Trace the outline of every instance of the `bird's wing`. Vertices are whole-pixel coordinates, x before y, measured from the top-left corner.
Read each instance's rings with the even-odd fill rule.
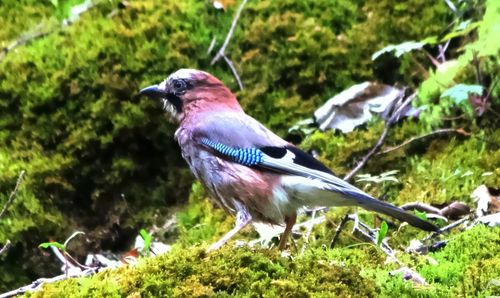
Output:
[[[437,230],[437,227],[397,207],[385,202],[377,200],[361,190],[345,181],[337,177],[325,166],[311,156],[294,146],[287,143],[281,139],[280,145],[272,145],[277,141],[266,139],[266,135],[254,131],[250,131],[251,127],[244,125],[238,128],[230,125],[228,129],[233,130],[232,137],[227,140],[234,145],[228,145],[220,141],[221,138],[219,134],[221,129],[226,130],[219,125],[212,127],[210,137],[206,135],[198,135],[200,143],[226,158],[246,166],[259,168],[291,175],[295,175],[310,178],[324,182],[326,190],[334,192],[342,195],[348,199],[352,200],[353,205],[358,205],[366,209],[386,214],[425,230],[432,231]],[[245,146],[238,146],[235,142],[243,136],[244,134]]]
[[[203,121],[200,121],[194,131],[193,136],[195,142],[202,143],[202,140],[208,141],[213,145],[219,144],[224,145],[228,148],[239,149],[258,149],[268,156],[280,160],[285,160],[293,154],[293,163],[298,164],[311,169],[315,169],[327,173],[334,175],[331,170],[316,159],[281,138],[265,127],[260,123],[251,117],[240,112],[226,113],[215,113],[211,112],[203,116]]]
[[[290,146],[280,147],[266,146],[255,148],[236,148],[228,146],[222,143],[211,140],[207,138],[201,138],[201,143],[227,158],[246,166],[263,168],[287,174],[291,174],[320,180],[331,185],[331,190],[337,192],[350,196],[360,196],[364,197],[369,195],[345,181],[335,176],[328,168],[312,157],[296,147]]]
[[[194,123],[193,134],[194,141],[198,142],[203,138],[235,148],[258,148],[268,146],[284,146],[289,143],[275,134],[253,118],[241,112],[216,112],[208,111],[199,116],[200,120]]]

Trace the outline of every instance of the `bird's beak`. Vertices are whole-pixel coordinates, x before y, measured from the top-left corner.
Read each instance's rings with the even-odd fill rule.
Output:
[[[156,99],[165,97],[165,92],[161,90],[158,86],[159,85],[154,85],[141,89],[139,94],[147,96],[151,98]]]

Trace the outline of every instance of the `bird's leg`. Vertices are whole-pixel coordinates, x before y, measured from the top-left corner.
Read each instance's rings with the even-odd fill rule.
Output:
[[[286,246],[289,235],[295,223],[297,218],[297,214],[294,214],[290,216],[285,216],[285,225],[286,223],[285,229],[281,237],[279,245],[279,250],[284,250]]]
[[[228,241],[237,233],[251,222],[252,218],[251,215],[246,212],[239,210],[236,215],[236,220],[234,228],[232,229],[220,239],[209,247],[208,250],[209,252],[218,249],[222,246]]]
[[[357,211],[356,213],[350,214],[349,216],[352,221],[353,219],[354,225],[353,223],[353,228],[352,233],[353,233],[357,230],[359,229],[359,225],[360,223]]]

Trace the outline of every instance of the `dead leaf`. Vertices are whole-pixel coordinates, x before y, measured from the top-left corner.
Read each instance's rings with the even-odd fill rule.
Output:
[[[483,216],[477,219],[476,222],[479,222],[487,225],[490,227],[492,227],[500,225],[500,212],[492,214],[484,216]]]
[[[214,0],[213,3],[214,8],[218,9],[219,10],[227,10],[227,8],[234,4],[235,1],[233,0]]]
[[[496,193],[494,189],[492,189],[492,192],[495,192],[495,196],[490,193],[490,191],[486,185],[481,185],[472,192],[471,197],[477,202],[476,215],[478,217],[480,217],[500,211],[500,198]]]
[[[457,219],[464,215],[468,214],[470,212],[470,208],[464,203],[456,201],[455,201],[440,210],[440,214],[450,219]]]
[[[323,131],[329,128],[334,129],[338,129],[345,133],[350,132],[356,127],[365,123],[372,118],[373,113],[379,114],[383,113],[392,102],[400,97],[402,90],[388,85],[381,84],[374,82],[365,82],[353,86],[343,91],[330,99],[321,107],[315,111],[314,116],[316,122]]]

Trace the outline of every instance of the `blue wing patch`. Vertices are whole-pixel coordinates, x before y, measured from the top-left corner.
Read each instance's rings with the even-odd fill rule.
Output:
[[[239,149],[233,148],[223,144],[210,140],[206,138],[202,138],[201,143],[221,154],[228,157],[232,159],[236,162],[246,166],[255,166],[261,164],[263,160],[263,153],[260,149],[252,148],[243,148]]]

